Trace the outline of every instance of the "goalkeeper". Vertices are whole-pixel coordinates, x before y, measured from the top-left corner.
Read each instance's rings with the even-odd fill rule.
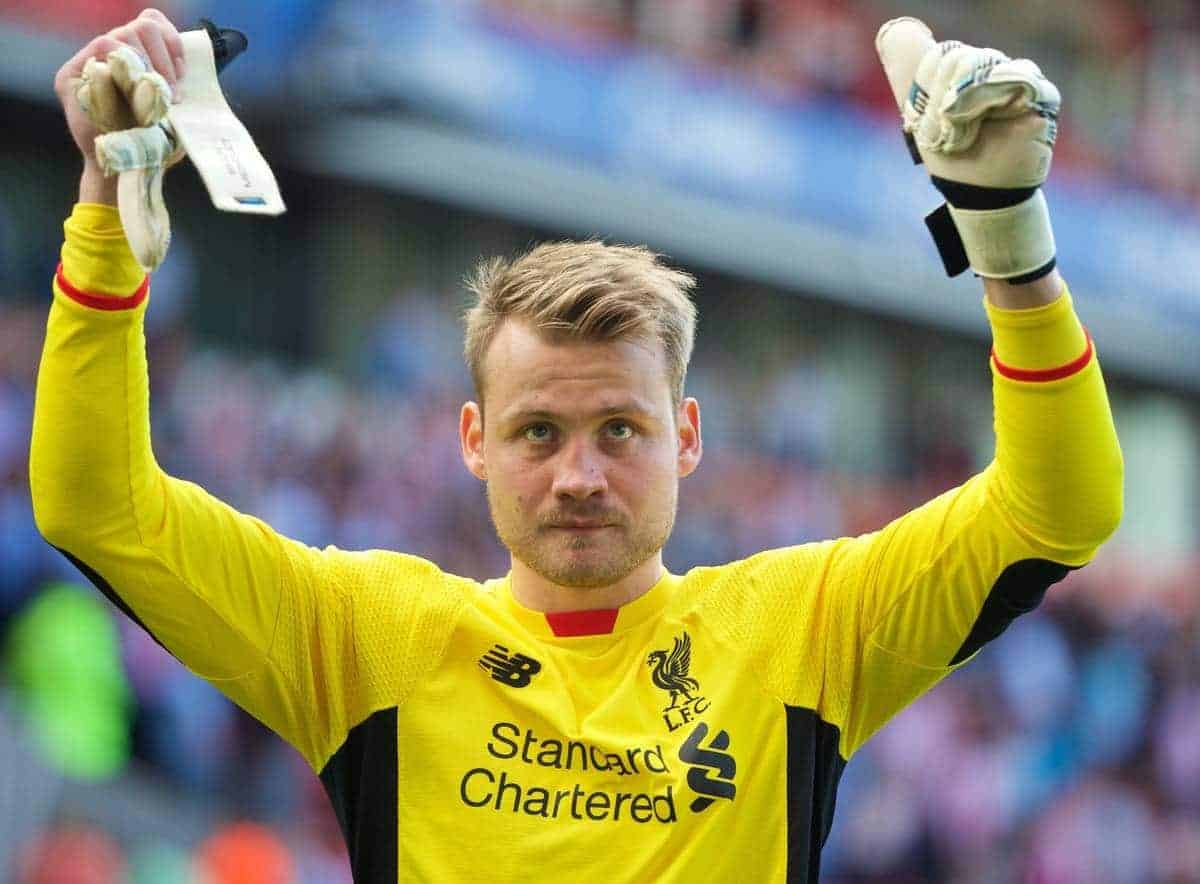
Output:
[[[37,526],[99,589],[175,656],[298,749],[323,782],[344,832],[355,881],[815,882],[843,768],[874,732],[1040,602],[1049,587],[1091,560],[1121,519],[1122,462],[1097,355],[1054,264],[1053,236],[1039,187],[1049,167],[1058,95],[1033,64],[953,43],[895,49],[914,23],[881,35],[880,49],[904,107],[905,129],[950,205],[931,221],[951,270],[966,262],[983,280],[982,309],[992,328],[995,457],[979,474],[872,533],[764,551],[746,559],[676,575],[664,567],[661,550],[674,525],[678,485],[702,460],[700,405],[683,392],[695,321],[690,279],[644,248],[587,243],[544,244],[512,260],[485,261],[473,277],[465,348],[477,395],[460,410],[461,449],[466,468],[484,484],[497,534],[512,555],[509,573],[478,583],[401,551],[309,548],[159,468],[152,449],[143,320],[153,298],[121,228],[113,188],[92,161],[95,128],[75,93],[85,62],[127,44],[171,84],[179,36],[165,16],[151,11],[89,44],[60,70],[56,88],[85,164],[78,204],[68,219],[38,379],[30,469]],[[417,428],[397,445],[422,444]]]

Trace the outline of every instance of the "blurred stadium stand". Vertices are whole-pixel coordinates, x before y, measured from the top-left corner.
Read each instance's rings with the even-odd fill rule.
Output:
[[[919,218],[937,202],[921,171],[909,166],[871,43],[876,26],[896,13],[921,15],[940,33],[1038,59],[1067,97],[1050,193],[1064,270],[1104,364],[1126,461],[1126,518],[1116,538],[971,664],[899,716],[848,765],[823,869],[827,882],[1200,882],[1200,357],[1200,16],[1191,2],[759,0],[515,0],[484,2],[194,2],[163,4],[179,23],[206,16],[249,32],[252,50],[230,69],[226,90],[277,171],[290,212],[273,222],[215,215],[192,171],[173,171],[167,187],[177,237],[154,283],[148,320],[155,449],[162,466],[310,544],[403,549],[475,577],[506,570],[479,487],[458,461],[456,410],[469,391],[456,317],[464,302],[459,281],[480,254],[510,253],[540,239],[584,235],[648,243],[701,274],[699,342],[688,385],[704,406],[705,463],[681,488],[680,520],[665,557],[673,572],[775,546],[871,530],[983,468],[993,451],[986,323],[976,283],[944,280]],[[89,35],[135,14],[143,3],[0,3],[0,420],[0,881],[333,884],[350,880],[340,834],[317,780],[292,750],[189,673],[110,607],[35,533],[27,494],[29,424],[50,279],[79,168],[49,88],[54,69]],[[75,619],[93,690],[38,631],[47,609]],[[72,746],[43,699],[86,698],[90,738]]]

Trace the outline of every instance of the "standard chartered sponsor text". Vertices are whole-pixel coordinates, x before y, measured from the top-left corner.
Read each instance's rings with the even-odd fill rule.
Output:
[[[541,785],[511,774],[509,770],[480,766],[466,771],[460,780],[459,795],[464,805],[498,812],[519,813],[542,818],[645,823],[654,822],[669,823],[677,821],[673,789],[670,784],[658,791],[625,791],[590,788],[580,783]],[[602,774],[609,784],[613,774],[623,777],[641,774],[663,774],[670,773],[660,746],[626,748],[619,752],[610,752],[583,741],[540,737],[531,729],[523,729],[514,723],[501,721],[494,724],[486,744],[487,753],[494,759],[519,763],[529,767]]]

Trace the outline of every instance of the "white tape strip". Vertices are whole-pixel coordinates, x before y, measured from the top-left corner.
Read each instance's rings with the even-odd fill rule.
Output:
[[[185,54],[186,75],[177,87],[181,100],[169,108],[168,118],[192,162],[197,168],[216,208],[233,212],[278,215],[286,210],[273,174],[248,132],[231,110],[220,89],[211,41],[207,33],[201,30],[181,33]]]
[[[164,129],[158,125],[107,133],[96,137],[95,150],[96,157],[105,175],[109,176],[137,169],[150,169],[165,165],[175,149]]]

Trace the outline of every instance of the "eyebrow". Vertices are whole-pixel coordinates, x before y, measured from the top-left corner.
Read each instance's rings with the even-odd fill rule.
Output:
[[[635,400],[629,400],[603,409],[587,416],[591,418],[599,418],[622,414],[636,414],[654,419],[653,412],[641,403]],[[504,414],[501,419],[507,423],[529,420],[546,420],[555,421],[561,419],[565,415],[542,409],[523,409]]]

